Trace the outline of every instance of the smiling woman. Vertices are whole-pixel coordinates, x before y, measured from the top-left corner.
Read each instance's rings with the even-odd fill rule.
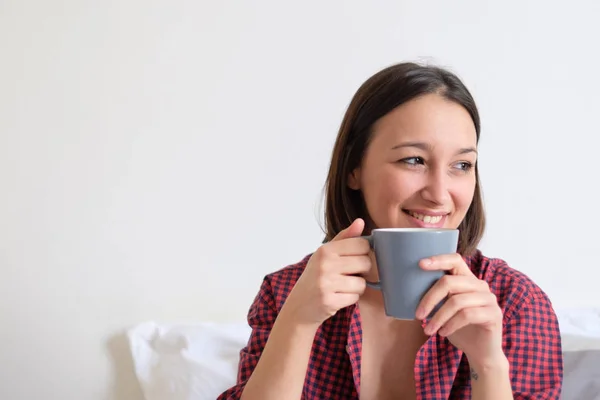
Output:
[[[559,399],[562,386],[562,355],[558,322],[549,298],[534,282],[499,259],[488,259],[477,248],[486,224],[477,167],[477,146],[480,135],[479,113],[471,94],[455,74],[440,68],[404,63],[391,66],[373,75],[358,89],[343,119],[334,147],[326,187],[326,236],[322,246],[299,262],[266,276],[247,317],[253,332],[247,346],[241,352],[237,385],[224,392],[219,399],[497,399]],[[386,315],[381,292],[366,287],[366,281],[378,281],[378,268],[367,240],[359,237],[376,229],[393,228],[432,229],[459,229],[458,252],[422,259],[419,268],[446,272],[421,299],[413,320],[397,320]],[[442,307],[434,309],[445,298]]]

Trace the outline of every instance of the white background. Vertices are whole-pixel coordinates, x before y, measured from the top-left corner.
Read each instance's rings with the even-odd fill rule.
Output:
[[[416,60],[447,66],[462,76],[480,106],[483,127],[479,163],[490,225],[481,249],[529,275],[549,294],[557,308],[600,305],[598,290],[598,111],[600,107],[599,2],[595,1],[372,1],[194,1],[190,0],[52,1],[0,0],[0,399],[95,399],[138,400],[139,396],[123,331],[143,321],[243,320],[264,275],[302,258],[321,243],[322,190],[332,145],[343,114],[355,90],[369,75],[394,62]]]

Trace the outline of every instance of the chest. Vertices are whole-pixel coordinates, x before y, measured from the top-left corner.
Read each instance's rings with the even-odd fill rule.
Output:
[[[417,354],[428,338],[424,333],[420,325],[411,321],[390,321],[384,318],[373,318],[363,313],[362,328],[362,335],[360,400],[367,400],[376,399],[380,400],[393,399],[416,399],[415,379],[414,368]]]
[[[469,375],[468,363],[461,353],[434,338],[421,345],[428,338],[418,335],[413,331],[400,335],[391,335],[378,324],[376,320],[372,320],[357,308],[347,308],[348,315],[340,313],[323,323],[317,334],[308,367],[303,399],[307,400],[328,399],[332,400],[411,399],[445,400],[449,398],[464,399],[470,398],[468,391]]]

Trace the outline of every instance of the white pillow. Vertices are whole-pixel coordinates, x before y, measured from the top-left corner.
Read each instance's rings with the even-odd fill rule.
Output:
[[[566,334],[562,336],[564,371],[563,389],[562,400],[600,400],[600,337],[581,336]]]
[[[246,345],[250,332],[248,325],[244,323],[219,324],[213,323],[203,323],[180,325],[159,325],[153,322],[148,322],[132,328],[128,334],[136,374],[146,400],[215,400],[219,394],[235,384],[240,349]]]
[[[218,395],[235,384],[240,349],[246,345],[251,330],[246,323],[232,323],[228,324],[204,323],[173,325],[159,325],[153,322],[148,322],[135,327],[129,331],[129,339],[136,373],[146,400],[215,400]],[[600,310],[588,309],[557,312],[561,326],[565,370],[562,400],[600,400]]]
[[[574,308],[558,309],[556,312],[559,322],[560,328],[562,335],[585,336],[600,338],[600,307],[583,307],[579,308]]]

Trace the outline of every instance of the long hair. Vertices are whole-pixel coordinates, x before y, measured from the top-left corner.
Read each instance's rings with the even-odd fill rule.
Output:
[[[343,118],[332,153],[330,167],[325,186],[325,242],[329,241],[358,218],[367,218],[367,210],[360,192],[352,190],[346,185],[351,172],[360,165],[372,136],[372,128],[375,122],[397,107],[420,96],[435,93],[464,107],[470,115],[474,123],[478,142],[480,135],[480,118],[474,99],[466,87],[456,75],[440,67],[419,65],[415,63],[400,63],[381,70],[364,82],[353,97]],[[476,249],[483,235],[485,227],[485,215],[481,192],[478,168],[475,164],[476,183],[474,197],[465,217],[458,228],[460,233],[458,247],[458,252],[465,256],[471,255]]]

